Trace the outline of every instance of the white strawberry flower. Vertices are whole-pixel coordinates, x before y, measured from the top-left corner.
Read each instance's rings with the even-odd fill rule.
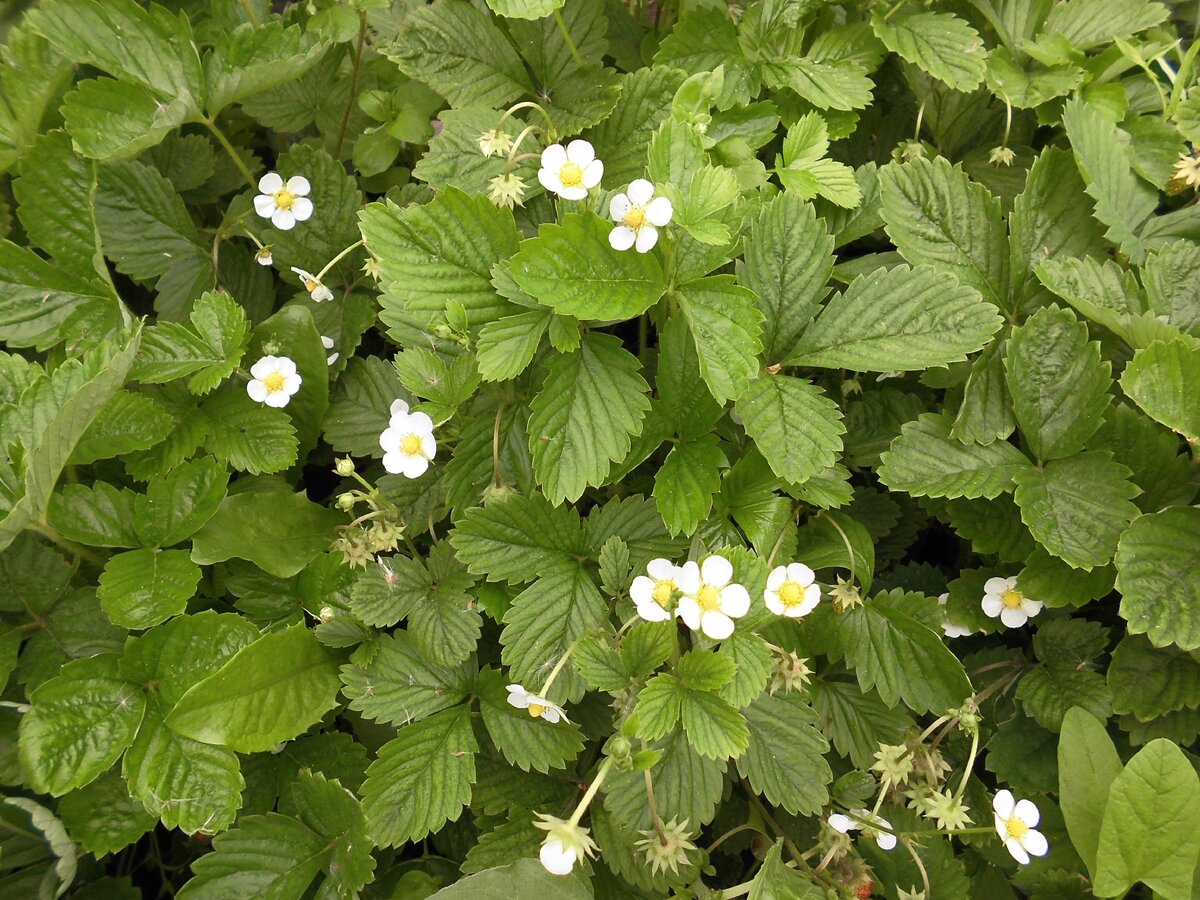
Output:
[[[277,172],[268,172],[258,181],[258,189],[261,193],[253,199],[256,212],[262,217],[270,219],[274,227],[285,231],[293,228],[297,222],[307,220],[312,216],[314,209],[313,203],[307,196],[311,189],[309,181],[302,175],[293,176],[285,182]]]
[[[292,271],[298,276],[305,289],[309,292],[314,302],[321,302],[332,300],[334,296],[331,290],[321,282],[317,276],[307,271],[297,267],[290,267]]]
[[[840,833],[847,834],[853,830],[862,830],[867,834],[873,836],[878,846],[888,852],[897,846],[897,837],[889,830],[893,827],[889,821],[877,815],[872,815],[867,809],[857,809],[851,811],[855,818],[839,813],[831,814],[827,820],[829,826]],[[878,826],[874,828],[857,820],[864,820]]]
[[[379,444],[384,451],[383,466],[391,474],[402,474],[408,478],[417,478],[425,472],[436,453],[436,442],[434,437],[432,420],[425,413],[396,412],[395,402],[389,425],[380,435]]]
[[[950,621],[946,608],[949,598],[949,592],[939,595],[937,599],[942,611],[943,621],[941,626],[945,636],[951,639],[970,635],[973,631],[968,627],[956,624]]]
[[[1025,798],[1017,802],[1012,793],[1006,789],[998,792],[993,799],[994,821],[996,831],[1010,854],[1021,864],[1029,864],[1031,856],[1043,857],[1050,849],[1045,837],[1035,829],[1040,819],[1040,814],[1035,804]]]
[[[535,718],[540,717],[552,723],[556,723],[560,721],[569,721],[562,707],[543,697],[529,693],[521,684],[508,684],[507,689],[508,693],[507,702],[513,707],[526,710],[530,716]]]
[[[712,640],[722,640],[729,637],[734,629],[734,620],[746,614],[750,606],[750,596],[742,585],[731,582],[733,575],[733,566],[726,558],[716,555],[708,556],[699,566],[690,560],[679,569],[676,582],[682,594],[678,607],[678,615],[690,629],[701,631]]]
[[[272,248],[269,246],[262,246],[257,251],[255,255],[255,261],[260,265],[265,267],[273,265],[273,259]]]
[[[332,350],[336,345],[334,339],[321,334],[320,339],[325,350]],[[330,366],[334,365],[337,361],[340,355],[338,352],[334,352],[327,357],[327,365]]]
[[[985,594],[980,605],[987,616],[997,618],[1008,628],[1017,628],[1025,625],[1028,619],[1037,616],[1043,608],[1043,603],[1025,596],[1017,587],[1017,576],[1006,577],[994,577],[987,580],[984,585]]]
[[[574,822],[543,813],[537,813],[533,826],[547,832],[539,852],[539,858],[542,864],[552,875],[568,875],[581,857],[594,857],[599,849],[588,830]]]
[[[820,599],[820,587],[815,583],[815,574],[811,568],[801,563],[792,563],[785,566],[778,566],[769,574],[764,597],[767,608],[775,614],[792,618],[799,618],[807,615],[814,610]]]
[[[302,382],[294,361],[287,357],[268,356],[261,357],[250,369],[252,379],[247,385],[247,392],[253,401],[277,408],[285,407],[292,396],[298,392]]]
[[[549,145],[541,154],[541,167],[538,172],[538,181],[549,191],[567,200],[582,200],[586,198],[589,190],[599,185],[603,172],[603,163],[595,157],[594,149],[590,143],[580,138],[570,142],[565,148],[560,144]]]
[[[665,197],[654,197],[655,188],[649,180],[637,179],[630,183],[626,193],[617,193],[610,202],[610,217],[618,224],[609,232],[609,243],[616,250],[623,251],[633,247],[640,253],[646,253],[655,246],[658,238],[658,228],[666,226],[672,218],[673,210],[671,202]]]
[[[640,575],[635,578],[630,587],[630,596],[636,606],[638,615],[645,620],[653,622],[670,620],[675,615],[674,599],[678,586],[677,581],[681,570],[667,559],[655,558],[648,563],[646,576]]]

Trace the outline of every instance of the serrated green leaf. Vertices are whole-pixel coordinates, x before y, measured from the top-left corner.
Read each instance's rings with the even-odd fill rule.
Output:
[[[377,721],[398,724],[415,721],[459,703],[467,695],[471,675],[462,665],[456,669],[441,668],[425,660],[416,649],[415,643],[403,630],[379,637],[371,646],[369,651],[360,651],[351,664],[342,667],[343,692],[350,700],[350,707]]]
[[[1140,721],[1149,722],[1168,713],[1183,709],[1200,708],[1200,662],[1191,655],[1171,647],[1155,649],[1145,637],[1131,635],[1123,638],[1114,651],[1107,672],[1108,684],[1113,696],[1113,710],[1118,714],[1134,714]]]
[[[25,23],[17,23],[6,33],[3,57],[6,64],[0,77],[0,92],[8,102],[0,106],[0,170],[6,171],[27,154],[29,145],[41,130],[43,117],[48,107],[60,97],[64,88],[72,80],[75,68],[71,61]]]
[[[534,310],[505,317],[485,325],[480,331],[476,345],[477,353],[476,360],[481,377],[487,381],[504,381],[515,377],[525,370],[534,357],[544,332],[551,321],[553,314],[543,310]]]
[[[474,874],[438,891],[432,896],[438,900],[508,900],[515,896],[552,896],[557,900],[588,900],[592,896],[583,882],[575,878],[565,878],[549,873],[538,860],[520,859],[507,865]]]
[[[838,408],[820,388],[803,379],[782,375],[764,375],[751,382],[746,392],[739,397],[735,406],[747,433],[778,476],[794,484],[802,484],[834,463],[841,446],[841,436],[845,431]]]
[[[473,574],[484,575],[490,580],[503,580],[515,583],[531,581],[538,576],[573,569],[576,555],[584,550],[582,532],[577,512],[569,507],[554,508],[542,495],[534,494],[527,497],[515,495],[469,510],[449,537],[459,557]]]
[[[316,39],[312,32],[303,32],[295,26],[285,28],[279,20],[269,20],[261,24],[250,24],[236,29],[224,40],[218,43],[204,59],[205,80],[207,86],[206,111],[211,119],[231,104],[300,78],[324,56],[327,47]]]
[[[387,425],[390,415],[390,405],[397,399],[404,399],[401,386],[394,368],[377,356],[351,358],[331,390],[330,403],[322,425],[325,439],[338,451],[360,456],[381,456],[379,436]]]
[[[1026,457],[1013,445],[999,440],[986,446],[961,442],[952,436],[952,421],[945,413],[927,413],[903,426],[900,434],[880,457],[879,478],[888,487],[918,496],[942,497],[993,498],[1012,489],[1015,476],[1032,468]]]
[[[865,69],[852,60],[819,60],[809,57],[797,57],[789,59],[767,60],[763,66],[763,79],[771,88],[789,88],[817,109],[853,110],[870,105],[873,85]]]
[[[166,724],[179,735],[242,752],[270,750],[280,742],[298,736],[335,705],[340,684],[334,659],[303,625],[265,635],[237,652],[214,673],[190,688],[166,715]]]
[[[733,661],[736,667],[732,680],[720,689],[721,696],[739,710],[761,695],[766,687],[773,668],[773,658],[768,645],[761,637],[745,631],[737,631],[722,643],[717,654]]]
[[[131,743],[145,712],[146,703],[144,695],[118,674],[119,657],[106,653],[67,663],[57,676],[43,683],[30,693],[31,708],[21,718],[18,747],[23,771],[34,791],[59,796],[89,783],[109,768]]]
[[[78,82],[75,90],[65,96],[62,110],[63,122],[75,145],[84,156],[97,160],[124,160],[154,146],[186,121],[192,113],[186,102],[172,102],[149,88],[129,82],[107,78],[94,78]]]
[[[798,870],[790,868],[782,859],[783,840],[778,840],[768,852],[759,870],[750,884],[747,896],[749,900],[815,900],[822,897],[822,889],[813,883]]]
[[[487,131],[494,130],[507,135],[511,141],[528,125],[521,117],[520,111],[499,124],[501,112],[487,106],[471,105],[441,110],[436,114],[441,123],[441,130],[429,140],[427,147],[413,168],[413,177],[426,183],[438,192],[452,186],[468,193],[486,194],[492,180],[506,172],[507,154],[496,154],[486,158],[479,151],[478,138]],[[520,160],[513,165],[511,172],[527,185],[526,202],[545,192],[536,178],[538,167],[536,158]]]
[[[1158,341],[1138,351],[1121,376],[1121,389],[1149,416],[1189,438],[1200,437],[1200,409],[1195,402],[1187,399],[1190,388],[1200,377],[1200,349],[1180,339],[1168,342]]]
[[[1149,254],[1142,273],[1150,308],[1157,314],[1166,316],[1168,322],[1191,334],[1195,334],[1200,326],[1200,288],[1196,287],[1200,279],[1200,254],[1192,241],[1180,240],[1165,245],[1157,251]]]
[[[1192,507],[1172,507],[1150,515],[1139,516],[1121,537],[1115,559],[1117,570],[1117,589],[1122,595],[1120,614],[1128,623],[1129,633],[1146,634],[1155,646],[1164,646],[1173,643],[1185,650],[1200,649],[1200,510]]]
[[[362,788],[363,804],[370,834],[378,847],[397,846],[438,831],[448,821],[455,821],[471,798],[471,786],[475,779],[475,753],[478,747],[470,725],[469,706],[459,706],[403,727],[396,738],[384,745],[369,769]]]
[[[611,115],[598,125],[585,132],[583,136],[594,145],[597,155],[605,164],[605,176],[609,184],[622,184],[644,175],[647,149],[656,130],[670,112],[674,94],[686,77],[682,71],[669,65],[637,68],[622,77],[620,95]]]
[[[987,50],[978,32],[963,20],[949,13],[924,12],[887,19],[881,14],[873,15],[871,23],[875,34],[889,49],[956,91],[969,92],[983,81],[986,69]]]
[[[673,675],[663,673],[654,677],[639,691],[634,713],[636,717],[638,737],[647,740],[656,740],[666,735],[674,728],[682,713],[682,700],[686,692]]]
[[[1052,662],[1033,669],[1022,676],[1016,694],[1026,710],[1041,726],[1055,732],[1061,728],[1064,716],[1071,707],[1080,707],[1102,721],[1112,715],[1111,694],[1100,674],[1072,663],[1064,662]]]
[[[712,759],[721,760],[740,757],[745,752],[749,739],[749,733],[744,716],[730,703],[718,695],[704,691],[688,690],[681,698],[681,721],[691,746],[701,756]]]
[[[70,792],[59,801],[57,811],[69,833],[84,849],[100,858],[125,848],[155,826],[156,820],[139,802],[131,797],[119,773],[111,771],[84,787]]]
[[[660,816],[689,821],[690,827],[695,828],[712,820],[722,795],[726,762],[702,757],[690,746],[681,728],[653,745],[663,753],[649,771]],[[606,782],[605,807],[617,821],[631,828],[641,830],[653,827],[650,811],[646,802],[646,777],[644,772],[635,771],[627,773],[614,772]]]
[[[1005,378],[1003,359],[1005,341],[999,340],[988,345],[972,363],[971,370],[963,389],[963,400],[951,429],[951,436],[967,443],[990,444],[998,440],[1006,440],[1017,427]]]
[[[538,854],[544,832],[537,829],[532,820],[521,812],[514,812],[509,819],[480,834],[478,840],[467,852],[460,869],[466,876],[500,868],[516,860],[535,858]],[[477,890],[479,886],[471,886]]]
[[[303,493],[293,494],[288,491],[276,491],[265,493],[244,493],[226,497],[212,517],[193,535],[192,560],[205,565],[233,558],[247,559],[271,574],[284,578],[297,574],[320,553],[327,550],[333,539],[335,526],[342,523],[340,513],[311,502]]]
[[[147,329],[130,378],[147,383],[161,383],[190,375],[188,387],[195,394],[208,393],[233,372],[241,361],[250,336],[248,319],[244,310],[224,291],[205,292],[197,299],[190,313],[191,328],[172,322],[162,322]]]
[[[891,269],[880,269],[855,279],[842,293],[835,294],[801,336],[787,365],[806,365],[862,371],[913,371],[958,361],[984,346],[1002,323],[993,306],[985,302],[973,287],[948,282],[947,276],[923,264],[911,268],[902,265]]]
[[[1088,340],[1087,328],[1068,312],[1057,307],[1045,307],[1012,332],[1005,356],[1005,368],[1015,416],[1029,448],[1039,460],[1060,458],[1076,453],[1099,427],[1110,404],[1111,364],[1101,361],[1099,344]]]
[[[14,856],[23,863],[46,860],[46,868],[25,865],[24,871],[10,875],[6,880],[12,887],[38,891],[42,897],[62,897],[74,882],[78,868],[78,848],[67,833],[61,820],[41,803],[24,797],[10,796],[0,801],[0,818],[5,830],[9,864]],[[53,870],[48,867],[53,856]]]
[[[823,808],[829,801],[827,786],[832,780],[832,773],[824,757],[829,748],[828,742],[816,728],[817,715],[809,706],[787,695],[764,694],[744,709],[749,731],[749,743],[745,755],[738,760],[738,771],[750,781],[751,786],[771,803],[795,815],[810,815]]]
[[[864,692],[853,682],[826,681],[812,686],[812,703],[819,716],[819,727],[822,734],[826,735],[838,752],[849,758],[854,765],[862,769],[869,769],[875,761],[874,754],[880,743],[897,743],[901,741],[906,730],[913,722],[903,707],[887,707],[875,692]]]
[[[61,490],[52,495],[47,511],[47,522],[66,538],[91,546],[116,547],[137,547],[140,542],[130,525],[137,494],[126,489],[119,489],[107,482],[98,481],[91,488],[77,483],[64,485]]]
[[[700,372],[713,397],[722,404],[741,395],[758,367],[756,357],[761,349],[760,334],[763,317],[756,307],[753,293],[735,283],[733,276],[719,275],[691,281],[679,286],[676,296],[687,320],[697,349]]]
[[[560,356],[549,364],[542,392],[532,402],[529,423],[529,445],[536,475],[551,503],[577,500],[587,487],[605,484],[611,465],[624,459],[650,405],[647,395],[649,388],[641,376],[638,360],[621,346],[620,340],[607,334],[589,333],[576,353]]]
[[[480,672],[475,688],[480,698],[480,710],[483,722],[496,747],[508,762],[525,771],[548,772],[552,769],[562,769],[577,756],[583,746],[583,734],[576,725],[565,721],[550,723],[538,717],[530,716],[527,710],[515,708],[508,703],[504,675],[495,669],[487,668]]]
[[[110,291],[100,281],[70,273],[48,262],[30,249],[0,239],[0,337],[10,348],[29,347],[44,350],[77,333],[79,327],[94,328],[101,333],[118,326],[121,317]]]
[[[97,594],[106,613],[114,624],[133,630],[149,628],[184,612],[188,602],[194,595],[202,574],[200,568],[190,560],[187,551],[140,549],[115,555],[107,561],[99,578]]]
[[[68,461],[70,465],[87,465],[98,460],[124,456],[128,453],[149,448],[166,439],[174,428],[174,419],[162,405],[144,395],[122,390],[114,396],[84,433]]]
[[[428,572],[424,574],[421,596],[408,612],[408,630],[423,656],[436,664],[451,667],[463,662],[475,649],[479,639],[482,619],[469,592],[474,582],[454,555],[449,545],[442,542],[433,546],[427,558]]]
[[[679,443],[671,450],[655,477],[654,494],[656,504],[670,533],[690,535],[708,515],[712,505],[712,497],[720,487],[721,469],[729,463],[715,435],[707,435],[700,438]]]
[[[1043,33],[1058,35],[1078,50],[1087,50],[1099,44],[1106,43],[1116,38],[1126,38],[1164,21],[1168,16],[1168,8],[1160,3],[1137,0],[1067,0],[1052,7],[1042,27]]]
[[[214,460],[205,457],[183,463],[168,474],[151,478],[144,494],[134,498],[132,525],[143,545],[163,547],[175,545],[190,537],[216,512],[226,495],[229,476],[225,469]]]
[[[326,854],[327,839],[293,818],[272,812],[265,815],[244,816],[236,828],[217,836],[213,842],[213,850],[196,861],[193,868],[194,876],[177,895],[185,900],[246,900],[263,896],[286,897],[302,896],[321,868]]]
[[[840,162],[827,158],[829,147],[829,131],[825,120],[814,111],[801,116],[788,130],[782,146],[782,153],[776,157],[775,171],[786,190],[808,200],[819,196],[842,208],[853,209],[861,203],[862,195],[852,168]]]
[[[632,318],[644,312],[658,300],[664,288],[662,268],[654,254],[616,251],[608,245],[608,233],[613,226],[591,213],[570,213],[560,223],[541,226],[537,237],[523,242],[511,265],[512,275],[521,288],[540,303],[560,313],[583,319],[611,320]]]

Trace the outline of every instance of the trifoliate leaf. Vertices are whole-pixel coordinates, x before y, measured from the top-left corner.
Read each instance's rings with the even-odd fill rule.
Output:
[[[828,158],[829,140],[828,125],[818,113],[810,112],[803,115],[789,129],[782,145],[782,152],[776,159],[776,174],[787,191],[805,199],[812,199],[819,196],[839,207],[853,209],[861,203],[862,197],[853,169],[842,163]]]
[[[749,744],[745,755],[738,760],[738,770],[750,783],[752,787],[774,805],[782,807],[792,814],[811,815],[828,804],[829,796],[826,786],[832,781],[832,773],[824,757],[830,744],[816,727],[817,715],[808,705],[786,695],[763,694],[744,710],[749,730]]]
[[[700,373],[713,397],[722,404],[741,395],[758,367],[756,358],[761,349],[760,335],[763,316],[755,306],[755,297],[751,291],[736,284],[732,275],[717,275],[691,281],[679,286],[677,298],[689,325],[697,348]]]
[[[949,13],[925,12],[887,18],[881,14],[873,15],[871,23],[875,35],[891,50],[956,91],[969,92],[983,81],[986,69],[987,49],[979,33],[965,21]]]
[[[1127,365],[1121,378],[1121,389],[1150,417],[1189,438],[1200,437],[1200,407],[1191,396],[1191,388],[1200,378],[1200,349],[1180,338],[1168,342],[1158,341],[1136,352],[1132,361]]]
[[[1121,594],[1121,616],[1127,620],[1130,634],[1147,634],[1153,645],[1162,646],[1173,643],[1185,650],[1200,649],[1200,510],[1192,507],[1172,507],[1153,514],[1138,517],[1121,537],[1116,553],[1117,589]]]
[[[193,535],[192,560],[204,565],[236,558],[249,560],[271,574],[284,578],[297,574],[320,553],[327,550],[335,535],[334,527],[342,522],[342,515],[336,511],[315,504],[303,494],[275,491],[266,493],[242,493],[227,497],[204,526]]]
[[[97,595],[106,613],[114,624],[133,630],[148,628],[184,612],[188,602],[194,595],[202,574],[201,570],[189,557],[186,550],[157,550],[141,549],[118,554],[108,560],[100,577]]]
[[[212,390],[234,371],[241,361],[249,339],[249,324],[244,310],[225,291],[205,293],[196,301],[190,314],[191,328],[176,322],[161,322],[147,328],[131,375],[132,379],[147,383],[163,383],[191,375],[188,385],[192,393],[203,394]]]
[[[471,673],[463,666],[453,669],[442,668],[425,660],[416,649],[415,642],[403,631],[380,637],[369,649],[359,650],[351,664],[342,667],[343,692],[350,700],[350,707],[368,718],[384,723],[407,724],[459,703],[466,696],[470,686]]]
[[[530,715],[528,710],[515,708],[507,702],[506,677],[496,669],[486,668],[481,672],[475,686],[480,698],[480,710],[483,722],[496,747],[510,763],[525,771],[533,770],[541,772],[564,768],[576,757],[583,746],[583,734],[577,726],[569,722],[552,723]]]

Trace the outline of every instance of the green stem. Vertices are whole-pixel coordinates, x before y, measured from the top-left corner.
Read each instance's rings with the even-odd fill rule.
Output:
[[[261,26],[261,22],[258,17],[253,5],[253,0],[240,0],[241,5],[246,14],[247,18],[251,25],[257,28]]]
[[[825,515],[824,517],[840,535],[847,550],[850,565],[849,568],[850,582],[854,583],[856,579],[856,559],[854,550],[850,540],[844,531],[831,516]]]
[[[334,266],[348,255],[354,250],[364,245],[364,240],[360,239],[343,250],[327,263],[315,276],[316,280],[320,282],[323,276]]]
[[[257,181],[231,143],[213,119],[203,119],[203,123],[218,141],[243,175],[252,189],[257,190]]]
[[[758,827],[751,823],[744,823],[725,832],[709,845],[705,852],[710,856],[716,848],[728,839],[743,831],[751,830],[762,833]]]
[[[358,13],[359,19],[359,28],[349,94],[343,114],[333,155],[334,159],[340,159],[343,144],[356,95],[367,27],[367,18],[365,10],[360,9]]]
[[[608,757],[603,761],[594,780],[590,785],[569,821],[571,825],[577,825],[581,819],[588,806],[595,796],[613,764],[612,758]]]
[[[571,643],[552,669],[539,692],[539,696],[545,697],[552,684],[578,645],[586,635],[582,635]]]
[[[99,568],[103,568],[107,560],[103,557],[84,546],[64,537],[48,524],[33,523],[26,527],[45,537],[52,542],[71,553],[79,559],[89,562]]]
[[[556,8],[554,12],[555,21],[576,63],[582,68],[586,65],[568,29],[560,9]]]
[[[979,729],[977,726],[973,731],[971,749],[969,755],[960,784],[955,798],[960,800],[963,796],[975,762],[979,744]]]
[[[753,881],[748,881],[725,889],[717,895],[721,900],[730,900],[747,895],[753,885]]]

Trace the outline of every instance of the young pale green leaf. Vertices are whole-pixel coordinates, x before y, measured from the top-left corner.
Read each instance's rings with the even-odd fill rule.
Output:
[[[138,800],[132,797],[119,773],[114,769],[84,787],[66,794],[58,803],[57,812],[70,835],[87,851],[99,858],[124,849],[156,826],[157,821]]]
[[[187,539],[213,516],[226,496],[229,475],[225,468],[211,458],[203,457],[182,464],[167,474],[151,478],[144,494],[136,496],[133,501],[132,525],[143,545],[151,547],[169,547]]]
[[[1029,461],[1016,447],[1002,440],[985,446],[961,441],[952,436],[952,423],[947,413],[927,413],[903,425],[900,434],[880,457],[878,474],[881,481],[894,490],[902,490],[915,496],[942,497],[992,498],[1013,489],[1013,480],[1019,473],[1032,469]]]
[[[810,706],[783,695],[764,693],[744,710],[749,729],[748,751],[737,762],[739,772],[748,779],[752,787],[770,802],[794,815],[811,815],[824,807],[829,801],[827,786],[832,780],[832,773],[824,757],[829,748],[828,741],[816,727],[817,716]]]
[[[878,13],[873,15],[871,23],[875,34],[887,48],[957,91],[970,92],[983,81],[986,69],[987,49],[979,33],[965,21],[950,13],[926,12],[899,16],[889,19]]]
[[[370,766],[362,788],[363,806],[372,840],[380,847],[399,846],[438,831],[446,822],[456,820],[471,797],[471,787],[475,779],[475,754],[478,748],[472,731],[469,706],[463,705],[404,726],[396,737],[381,748],[378,757]]]
[[[1083,708],[1071,708],[1063,716],[1058,746],[1059,797],[1065,823],[1073,845],[1093,875],[1097,872],[1096,856],[1102,822],[1111,784],[1122,770],[1121,760],[1101,721]]]
[[[507,702],[506,679],[503,673],[489,667],[482,670],[476,683],[476,690],[480,699],[480,711],[483,722],[496,747],[508,762],[525,771],[548,772],[552,769],[563,769],[576,757],[582,748],[584,739],[579,727],[567,721],[551,723],[529,714],[529,710],[516,708]]]
[[[546,310],[532,310],[505,317],[487,324],[480,330],[476,346],[477,353],[476,361],[480,375],[486,381],[504,381],[515,377],[525,370],[534,357],[544,332],[551,321],[553,314]]]
[[[498,294],[491,281],[493,265],[513,255],[518,249],[519,235],[510,210],[496,207],[482,195],[472,196],[450,187],[428,204],[400,207],[387,201],[370,204],[360,213],[360,224],[367,248],[378,261],[383,288],[381,321],[392,326],[399,315],[408,315],[428,324],[445,319],[448,300],[453,300],[465,308],[471,328],[519,311]]]
[[[1098,896],[1120,896],[1139,881],[1163,896],[1190,897],[1200,846],[1200,778],[1182,750],[1171,741],[1159,739],[1151,742],[1134,756],[1111,784],[1100,831],[1096,857],[1095,889]]]
[[[1100,344],[1089,341],[1087,327],[1067,311],[1051,306],[1041,310],[1012,332],[1005,356],[1005,369],[1015,415],[1023,436],[1033,454],[1040,460],[1066,457],[1078,452],[1102,424],[1104,415],[1111,402],[1111,363],[1101,360]]]
[[[812,199],[819,196],[839,207],[850,209],[858,207],[863,198],[852,168],[840,162],[827,158],[829,146],[829,130],[825,119],[815,111],[801,116],[788,130],[782,146],[782,153],[776,157],[776,173],[785,189],[805,199]]]
[[[119,658],[114,654],[103,654],[73,661],[62,667],[58,675],[37,687],[30,695],[30,707],[20,721],[18,750],[21,766],[31,788],[38,792],[59,796],[89,783],[109,768],[131,743],[144,715],[146,705],[145,696],[132,684],[120,677],[118,670]]]
[[[206,110],[210,118],[214,118],[227,106],[300,78],[325,55],[327,46],[316,39],[311,31],[305,33],[295,26],[285,28],[281,21],[268,19],[264,24],[238,27],[224,40],[218,42],[204,60],[205,79],[207,85]]]
[[[1003,323],[994,306],[984,301],[976,289],[956,282],[932,266],[899,266],[857,277],[843,292],[835,295],[803,333],[786,365],[802,365],[870,371],[912,371],[964,360],[967,354],[983,347]]]
[[[1093,105],[1081,99],[1075,98],[1067,102],[1063,114],[1063,122],[1080,171],[1087,185],[1087,193],[1095,201],[1095,217],[1109,227],[1105,235],[1137,263],[1144,261],[1146,249],[1137,232],[1158,206],[1158,191],[1136,175],[1125,151],[1127,137]]]
[[[293,818],[272,812],[263,815],[244,816],[237,827],[214,838],[212,851],[196,861],[193,877],[177,895],[184,900],[249,900],[256,897],[297,897],[303,895],[321,869],[327,853],[327,839]]]
[[[106,613],[114,624],[133,630],[149,628],[184,612],[188,601],[194,596],[202,574],[200,568],[190,559],[187,551],[139,549],[115,555],[107,561],[99,578],[97,594]]]
[[[1138,517],[1121,537],[1115,559],[1117,570],[1116,586],[1121,595],[1121,616],[1127,621],[1129,633],[1147,635],[1153,645],[1162,646],[1174,643],[1184,650],[1200,649],[1200,509],[1180,506]]]
[[[719,760],[741,757],[746,751],[749,739],[749,733],[745,718],[731,703],[717,694],[705,691],[687,690],[681,698],[680,718],[691,746],[702,757]]]
[[[133,530],[131,522],[134,506],[138,495],[127,489],[120,489],[107,482],[97,481],[92,487],[76,484],[67,484],[52,495],[47,511],[47,523],[68,539],[90,546],[113,547],[136,547],[141,543]]]
[[[819,387],[803,379],[785,375],[763,375],[750,383],[748,388],[737,400],[735,407],[743,422],[743,426],[776,475],[793,484],[802,484],[834,463],[842,445],[841,436],[845,431],[838,408]]]
[[[655,477],[654,496],[657,507],[671,534],[691,535],[711,510],[713,496],[720,487],[721,469],[729,464],[716,435],[706,435],[699,438],[679,443],[671,450]]]
[[[586,551],[577,511],[569,507],[554,508],[538,493],[526,497],[515,495],[469,510],[450,535],[450,542],[471,573],[485,576],[490,580],[503,580],[515,583],[531,581],[541,575],[575,568],[575,555]]]
[[[175,322],[162,322],[147,329],[130,378],[146,383],[162,383],[191,375],[188,385],[192,393],[203,394],[212,390],[234,371],[240,363],[250,337],[248,319],[242,307],[225,291],[205,292],[197,299],[190,313],[191,328]]]
[[[1138,511],[1138,507],[1129,500],[1141,491],[1129,481],[1130,470],[1112,460],[1109,454],[1097,451],[1081,453],[1062,459],[1052,460],[1040,468],[1025,467],[1013,474],[1016,485],[1015,497],[1023,520],[1039,543],[1051,554],[1062,559],[1074,568],[1090,569],[1110,562],[1117,548],[1118,540]]]
[[[778,840],[767,853],[759,870],[750,884],[747,896],[749,900],[820,900],[825,894],[824,889],[816,885],[803,874],[784,863],[782,857],[783,840]]]
[[[352,663],[342,667],[343,692],[349,699],[351,708],[376,721],[397,724],[406,724],[457,704],[467,695],[472,673],[465,665],[452,670],[437,666],[424,659],[418,651],[412,638],[403,630],[379,637],[368,650],[359,651]]]
[[[1200,406],[1191,395],[1191,386],[1200,383],[1200,348],[1181,338],[1166,342],[1158,341],[1138,351],[1121,376],[1121,389],[1149,416],[1188,438],[1200,438]]]
[[[558,312],[582,319],[619,320],[632,318],[644,312],[661,297],[664,285],[662,268],[654,254],[616,251],[609,246],[608,233],[613,226],[592,213],[572,213],[563,217],[561,223],[541,225],[537,237],[524,242],[512,262],[512,274],[519,287],[542,304]]]
[[[1100,674],[1071,662],[1050,662],[1029,671],[1022,676],[1016,694],[1026,710],[1042,727],[1052,731],[1060,730],[1066,711],[1078,706],[1100,720],[1107,720],[1112,714],[1111,693]]]
[[[744,242],[745,265],[739,269],[738,280],[755,293],[758,307],[764,316],[762,344],[764,359],[770,364],[787,358],[799,334],[818,311],[829,290],[827,283],[833,267],[833,239],[812,205],[791,194],[781,193],[763,205]]]
[[[190,688],[167,714],[166,723],[176,734],[246,753],[268,750],[301,734],[336,704],[340,684],[335,660],[304,626],[298,625],[281,632],[268,633],[237,652],[214,673]]]
[[[904,258],[911,264],[925,264],[955,276],[960,283],[974,288],[986,299],[1001,309],[1009,308],[1009,260],[1006,231],[1000,202],[985,186],[971,181],[962,169],[940,156],[930,160],[920,158],[904,164],[892,163],[882,168],[879,173],[882,213],[888,234]]]
[[[713,397],[721,404],[742,395],[758,367],[757,356],[762,348],[760,336],[763,317],[756,307],[754,293],[736,284],[732,275],[716,275],[688,282],[678,287],[676,296],[691,329],[697,350],[700,373]]]
[[[273,575],[284,578],[297,574],[320,553],[328,549],[334,535],[334,527],[342,522],[341,514],[313,503],[302,493],[294,494],[283,490],[264,493],[243,493],[227,497],[201,529],[193,535],[192,560],[205,565],[233,558],[247,559]]]
[[[528,427],[530,451],[536,475],[551,503],[577,500],[588,486],[598,486],[606,482],[612,464],[624,459],[650,405],[646,395],[650,389],[639,373],[639,360],[623,348],[618,338],[600,333],[588,333],[577,352],[559,356],[548,365],[546,380],[540,394],[533,399]]]
[[[1107,680],[1113,695],[1113,711],[1123,715],[1134,714],[1140,721],[1149,722],[1176,710],[1200,708],[1200,662],[1191,655],[1172,647],[1155,649],[1145,637],[1130,635],[1122,639],[1114,651],[1107,672]]]

